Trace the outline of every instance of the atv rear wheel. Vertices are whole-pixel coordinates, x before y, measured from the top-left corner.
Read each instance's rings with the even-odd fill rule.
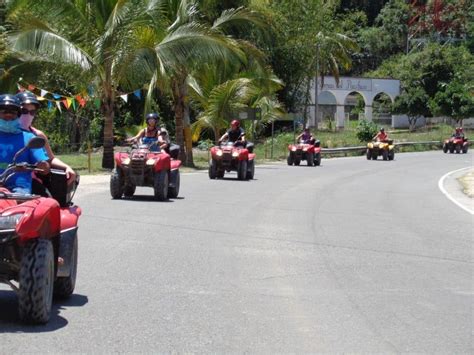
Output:
[[[237,173],[239,181],[240,180],[245,180],[247,175],[247,161],[243,160],[238,162],[238,169]]]
[[[367,161],[368,160],[370,160],[372,156],[372,153],[370,149],[367,149],[366,154]]]
[[[29,323],[42,324],[46,323],[50,318],[53,296],[54,274],[55,270],[54,263],[54,252],[51,240],[41,239],[30,241],[24,248],[20,269],[18,298],[19,306],[19,313],[21,320]]]
[[[307,165],[309,166],[313,166],[314,162],[314,154],[312,153],[307,153],[306,155],[307,161]]]
[[[155,198],[159,201],[164,201],[168,199],[168,195],[169,181],[168,171],[164,170],[166,171],[161,171],[155,174],[154,185],[154,192]]]
[[[54,284],[54,294],[61,298],[65,298],[70,296],[74,291],[77,273],[78,253],[78,240],[77,235],[74,239],[73,249],[72,254],[72,258],[70,262],[70,269],[69,276],[65,277],[58,277]]]
[[[174,178],[175,181],[174,182],[173,186],[170,186],[168,190],[168,195],[170,198],[174,198],[178,197],[180,186],[180,173],[178,169]]]
[[[209,172],[208,170],[209,178],[211,179],[215,179],[217,176],[217,164],[216,160],[212,159],[211,160],[209,164]]]
[[[121,172],[120,172],[116,169],[114,169],[111,176],[110,183],[110,192],[113,199],[119,199],[122,197],[123,193],[123,178]]]
[[[125,185],[123,191],[124,196],[127,197],[132,197],[134,194],[136,190],[136,186],[134,185]]]
[[[463,145],[462,151],[463,153],[467,153],[468,151],[468,147],[466,144],[464,147]]]
[[[246,178],[249,179],[253,179],[254,177],[255,168],[255,164],[254,160],[248,162],[247,173]]]

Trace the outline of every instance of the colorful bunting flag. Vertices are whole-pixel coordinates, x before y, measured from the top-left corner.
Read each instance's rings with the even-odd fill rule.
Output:
[[[126,94],[122,95],[119,96],[127,103],[128,101],[128,95]]]
[[[101,103],[101,102],[99,98],[96,98],[94,101],[94,103],[97,109],[98,108],[99,110]]]
[[[47,107],[48,105],[48,111],[52,111],[53,107],[53,105],[52,101],[48,101]]]
[[[62,112],[60,101],[55,101],[56,103],[56,105],[60,112]]]
[[[41,89],[41,97],[45,97],[48,93],[48,91]]]
[[[134,91],[134,95],[139,99],[141,99],[141,91],[142,90],[138,89]]]
[[[35,85],[29,84],[28,86],[28,90],[31,91],[35,90],[36,86],[35,88]]]
[[[61,95],[54,93],[53,94],[54,99],[60,99],[61,97]]]

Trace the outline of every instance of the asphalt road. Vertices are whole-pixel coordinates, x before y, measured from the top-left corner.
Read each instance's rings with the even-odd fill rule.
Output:
[[[106,178],[81,185],[75,200],[83,209],[80,225],[80,260],[75,294],[69,301],[55,304],[53,317],[47,326],[23,326],[17,318],[15,293],[0,285],[0,349],[5,353],[191,352],[210,353],[241,352],[414,353],[434,353],[457,354],[474,352],[473,338],[473,216],[450,201],[439,189],[438,182],[448,172],[473,165],[473,155],[451,155],[438,152],[397,154],[394,162],[368,161],[364,157],[324,160],[321,167],[291,167],[281,164],[257,167],[254,181],[238,182],[234,173],[224,180],[210,181],[205,173],[183,174],[180,198],[169,202],[153,202],[151,188],[139,188],[134,200],[111,200]]]

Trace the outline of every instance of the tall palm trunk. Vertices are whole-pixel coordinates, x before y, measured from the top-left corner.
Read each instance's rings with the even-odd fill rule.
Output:
[[[187,87],[184,75],[184,79],[181,78],[174,81],[173,88],[175,118],[176,136],[176,142],[180,147],[180,160],[187,166],[194,167],[193,159],[191,135],[189,123],[185,125],[186,100],[187,94]]]
[[[102,105],[103,110],[105,119],[104,124],[103,149],[104,149],[103,153],[102,166],[105,169],[114,169],[114,151],[113,132],[114,110],[114,90],[110,86],[104,87],[103,101]]]

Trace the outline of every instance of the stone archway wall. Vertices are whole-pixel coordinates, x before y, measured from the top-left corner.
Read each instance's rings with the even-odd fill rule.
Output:
[[[375,96],[381,93],[387,94],[393,102],[400,93],[400,84],[399,80],[391,79],[376,79],[366,78],[344,77],[340,77],[338,86],[334,77],[325,77],[324,81],[324,85],[322,89],[318,85],[318,92],[319,94],[325,91],[332,93],[336,99],[336,126],[343,129],[345,120],[344,106],[346,98],[350,93],[357,92],[363,97],[365,104],[365,116],[367,120],[372,120],[372,106]],[[314,80],[312,86],[312,105],[313,109],[310,115],[310,119],[311,125],[315,126],[316,120],[314,114],[315,93]],[[320,122],[322,117],[318,117]]]

